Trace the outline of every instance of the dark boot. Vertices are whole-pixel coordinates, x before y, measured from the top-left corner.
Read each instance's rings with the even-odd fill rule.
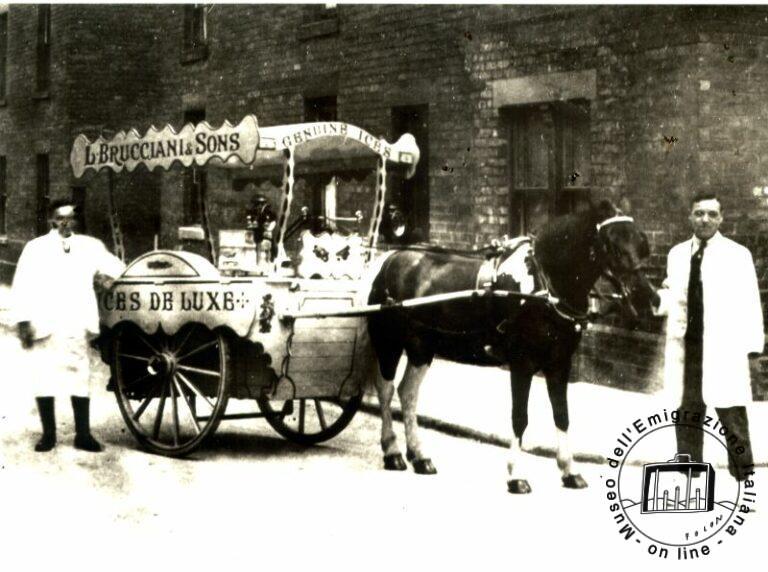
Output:
[[[101,452],[103,449],[102,445],[90,434],[89,413],[90,398],[73,396],[71,398],[74,415],[76,435],[74,441],[75,448],[92,452]]]
[[[52,450],[56,444],[55,406],[53,397],[36,397],[38,411],[41,421],[43,433],[41,438],[33,449],[38,452],[46,452]]]

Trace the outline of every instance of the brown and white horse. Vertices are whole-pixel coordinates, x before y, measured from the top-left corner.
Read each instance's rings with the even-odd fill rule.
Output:
[[[515,493],[530,493],[530,484],[513,473],[528,420],[528,399],[533,375],[544,373],[558,433],[557,460],[565,487],[586,488],[586,481],[573,470],[573,458],[566,438],[569,425],[567,391],[572,356],[577,348],[587,314],[589,293],[600,276],[605,275],[622,290],[625,309],[636,318],[639,305],[649,309],[649,284],[638,268],[649,253],[647,241],[630,217],[624,216],[606,200],[587,211],[554,219],[533,241],[527,261],[530,275],[547,294],[534,297],[493,295],[506,291],[525,291],[519,268],[520,240],[513,250],[502,249],[495,262],[497,268],[485,295],[405,309],[397,304],[404,300],[479,288],[484,265],[483,259],[433,248],[397,250],[384,259],[373,281],[368,303],[391,305],[390,309],[369,316],[368,329],[379,367],[375,382],[381,410],[381,442],[386,470],[406,469],[393,429],[391,405],[395,390],[395,372],[403,351],[407,356],[407,368],[397,389],[403,413],[406,441],[406,456],[418,474],[434,474],[436,470],[420,443],[417,416],[418,389],[434,357],[483,366],[509,365],[511,379],[513,436],[508,463],[508,491]]]

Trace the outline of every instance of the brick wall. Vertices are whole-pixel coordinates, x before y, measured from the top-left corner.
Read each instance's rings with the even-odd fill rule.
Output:
[[[92,174],[74,182],[67,162],[71,143],[79,131],[92,137],[134,127],[143,132],[151,125],[180,124],[185,110],[205,108],[207,120],[215,126],[253,112],[262,126],[302,121],[304,96],[337,95],[338,118],[392,139],[391,107],[427,104],[429,116],[430,241],[446,246],[471,248],[508,232],[510,213],[508,149],[496,85],[532,77],[587,78],[590,106],[591,169],[594,194],[623,202],[648,233],[652,248],[650,275],[660,281],[667,250],[687,235],[688,198],[697,190],[713,189],[722,194],[726,217],[724,231],[752,249],[763,288],[768,288],[768,206],[765,149],[768,137],[768,19],[764,7],[339,5],[333,25],[311,21],[319,6],[283,5],[213,5],[208,12],[208,57],[189,63],[182,62],[183,8],[175,5],[52,6],[52,95],[47,100],[34,100],[35,6],[12,5],[9,13],[8,98],[0,113],[0,152],[8,156],[9,233],[0,247],[0,265],[7,279],[21,245],[34,234],[34,153],[50,153],[52,196],[65,195],[74,183],[87,185],[88,231],[108,240],[106,173]],[[182,175],[177,171],[115,176],[117,208],[121,213],[130,256],[146,250],[157,232],[162,247],[174,247],[183,212]],[[654,386],[643,352],[627,351],[634,345],[657,347],[658,323],[637,334],[610,335],[624,342],[602,346],[600,329],[587,335],[576,367],[581,376],[641,389]],[[233,190],[236,180],[254,176],[247,170],[208,170],[209,207],[214,230],[243,226],[242,215],[251,197]],[[358,181],[341,183],[341,214],[370,213],[370,192]],[[280,190],[265,181],[260,188],[275,202]],[[566,97],[573,85],[554,89],[551,100]],[[295,206],[308,203],[308,193],[299,186]]]

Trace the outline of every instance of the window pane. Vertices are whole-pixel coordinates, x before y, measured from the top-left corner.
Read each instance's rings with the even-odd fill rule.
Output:
[[[588,187],[590,183],[590,164],[591,160],[590,137],[590,125],[589,104],[585,102],[568,102],[562,114],[563,134],[563,146],[565,186],[570,187]]]
[[[528,116],[528,141],[527,141],[529,160],[530,161],[527,176],[526,186],[531,187],[544,188],[548,187],[549,171],[549,150],[547,138],[547,132],[546,119],[543,113],[537,112]]]
[[[515,119],[513,123],[513,138],[514,180],[516,188],[547,188],[549,184],[549,161],[552,127],[550,112],[545,108],[528,106],[515,111]]]
[[[36,88],[38,92],[44,92],[49,89],[50,77],[50,5],[39,5],[38,10],[37,49]]]
[[[49,158],[47,154],[40,154],[36,156],[37,169],[36,194],[37,203],[36,206],[36,213],[37,233],[40,235],[45,234],[49,229],[47,213],[50,198],[49,195]]]

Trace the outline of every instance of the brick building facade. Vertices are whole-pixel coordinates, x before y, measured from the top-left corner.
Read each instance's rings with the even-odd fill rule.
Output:
[[[425,154],[409,206],[412,224],[432,243],[469,249],[502,235],[532,230],[549,216],[583,207],[589,197],[610,197],[631,213],[652,240],[652,277],[660,279],[668,247],[687,236],[688,198],[699,189],[719,192],[725,209],[724,232],[752,249],[763,289],[768,282],[768,158],[760,151],[768,146],[768,9],[761,7],[541,6],[277,5],[151,6],[11,6],[0,11],[0,210],[0,266],[7,281],[21,246],[38,232],[38,213],[47,197],[83,196],[87,231],[109,241],[107,188],[112,185],[130,257],[150,248],[156,234],[162,247],[176,247],[176,228],[197,218],[196,193],[206,192],[213,230],[240,225],[249,196],[239,191],[250,176],[247,171],[208,172],[194,181],[180,171],[73,177],[67,161],[71,143],[80,131],[92,138],[128,129],[205,120],[215,126],[253,112],[263,126],[332,116],[393,140],[401,131],[414,131]],[[588,335],[577,362],[577,376],[648,389],[659,351],[658,321],[633,334],[604,324]],[[623,336],[640,351],[597,352],[601,336]],[[340,209],[354,210],[361,202],[355,182],[340,185]],[[307,188],[296,203],[315,200]]]

